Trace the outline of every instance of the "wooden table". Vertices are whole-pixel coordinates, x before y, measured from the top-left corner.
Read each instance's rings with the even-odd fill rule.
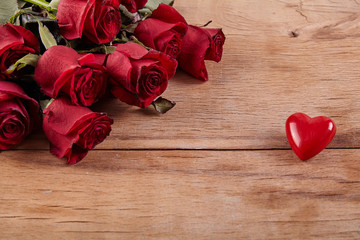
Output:
[[[203,83],[180,71],[172,81],[164,96],[177,102],[176,108],[162,116],[149,109],[141,110],[112,99],[95,106],[95,110],[106,111],[115,121],[111,136],[78,165],[68,167],[63,160],[50,155],[45,137],[40,133],[33,136],[15,150],[2,152],[0,156],[0,239],[360,239],[360,0],[266,0],[176,0],[175,7],[192,24],[201,25],[213,19],[212,27],[222,27],[227,37],[222,63],[207,62],[210,81]],[[306,162],[300,161],[290,149],[286,138],[284,125],[287,117],[298,111],[314,116],[323,115],[333,118],[339,130],[330,146],[316,157]]]

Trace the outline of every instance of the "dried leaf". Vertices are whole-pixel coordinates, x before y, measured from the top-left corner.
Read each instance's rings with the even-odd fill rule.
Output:
[[[155,110],[159,112],[160,113],[164,114],[173,108],[176,104],[176,103],[166,99],[162,97],[157,98],[152,104],[154,106]]]

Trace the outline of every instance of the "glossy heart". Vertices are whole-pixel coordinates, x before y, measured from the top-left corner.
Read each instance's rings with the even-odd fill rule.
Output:
[[[320,153],[332,140],[335,135],[336,131],[336,127],[334,122],[330,118],[323,116],[312,118],[303,113],[295,113],[288,118],[286,122],[286,132],[289,143],[291,147],[295,153],[300,159],[304,161],[309,159]]]

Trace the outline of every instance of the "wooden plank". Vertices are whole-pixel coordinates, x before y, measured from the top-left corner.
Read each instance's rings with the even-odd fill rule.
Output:
[[[7,239],[265,239],[360,239],[360,150],[326,150],[317,157],[307,162],[298,161],[291,151],[282,151],[92,151],[86,160],[75,166],[66,166],[63,161],[49,155],[48,151],[10,151],[1,153],[0,180],[0,238]]]
[[[163,116],[158,115],[151,109],[141,110],[113,100],[105,100],[93,108],[98,111],[107,111],[115,120],[112,135],[98,148],[105,149],[137,149],[142,148],[165,149],[259,149],[288,148],[284,126],[287,117],[298,111],[304,112],[312,116],[325,115],[331,117],[338,125],[338,133],[330,147],[335,148],[360,147],[360,86],[359,82],[360,50],[360,5],[354,0],[336,0],[281,1],[277,0],[262,1],[244,0],[240,1],[224,0],[201,1],[197,0],[177,0],[175,7],[187,18],[189,23],[199,25],[213,19],[212,27],[222,27],[227,36],[223,59],[219,64],[208,62],[210,81],[203,83],[182,72],[178,73],[171,81],[169,87],[164,96],[177,102],[176,108]],[[46,148],[47,144],[43,135],[37,134],[18,149]]]

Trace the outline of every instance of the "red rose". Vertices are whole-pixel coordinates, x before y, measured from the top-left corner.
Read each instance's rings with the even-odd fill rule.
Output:
[[[112,94],[127,104],[134,105],[144,108],[151,104],[153,100],[162,94],[166,89],[168,84],[168,80],[174,76],[177,65],[177,61],[166,54],[153,50],[149,51],[137,44],[129,42],[125,44],[117,44],[115,52],[108,56],[106,66],[110,76],[111,87]]]
[[[201,80],[208,81],[208,76],[204,60],[212,60],[218,62],[221,60],[222,56],[223,46],[225,39],[225,37],[221,29],[207,29],[189,25],[188,30],[186,34],[183,39],[183,47],[178,59],[180,67],[185,71],[196,77]]]
[[[37,54],[39,53],[40,49],[39,43],[37,39],[33,34],[33,33],[20,26],[13,25],[9,23],[5,25],[0,25],[0,79],[13,78],[14,76],[13,74],[9,75],[6,72],[8,68],[21,58],[30,53]]]
[[[41,87],[43,92],[50,97],[55,98],[59,95],[65,95],[69,96],[75,105],[89,106],[102,97],[106,91],[107,81],[107,75],[105,69],[102,65],[95,62],[95,56],[92,54],[81,55],[71,48],[59,45],[49,48],[39,60],[35,70],[35,79]]]
[[[225,36],[222,31],[221,29],[214,29],[206,28],[202,28],[202,30],[208,33],[211,38],[210,43],[210,47],[207,52],[205,58],[205,60],[211,60],[216,62],[220,62],[222,57],[223,50],[223,46],[225,41]]]
[[[121,4],[125,6],[128,10],[129,11],[133,13],[135,13],[138,9],[142,9],[146,4],[148,0],[122,0],[121,3]]]
[[[165,53],[174,58],[178,58],[177,57],[181,51],[182,45],[182,39],[185,34],[187,30],[187,24],[184,18],[172,7],[168,5],[164,4],[160,4],[158,8],[154,10],[150,18],[140,22],[136,29],[134,33],[137,38],[148,47],[152,48]]]
[[[92,112],[89,108],[72,105],[71,101],[64,97],[55,100],[44,110],[43,129],[45,134],[50,142],[50,152],[60,158],[67,157],[67,164],[75,164],[84,158],[87,154],[89,150],[94,148],[98,144],[102,142],[110,133],[113,122],[105,113]]]
[[[17,85],[13,83],[4,81],[0,81],[0,150],[5,150],[11,148],[16,145],[22,142],[29,134],[33,129],[35,124],[40,124],[39,105],[35,100],[27,96],[21,88]]]
[[[101,44],[111,42],[120,31],[121,23],[121,18],[119,10],[119,0],[61,0],[58,7],[57,18],[61,34],[68,39],[76,39],[85,36],[91,41],[97,44]]]

